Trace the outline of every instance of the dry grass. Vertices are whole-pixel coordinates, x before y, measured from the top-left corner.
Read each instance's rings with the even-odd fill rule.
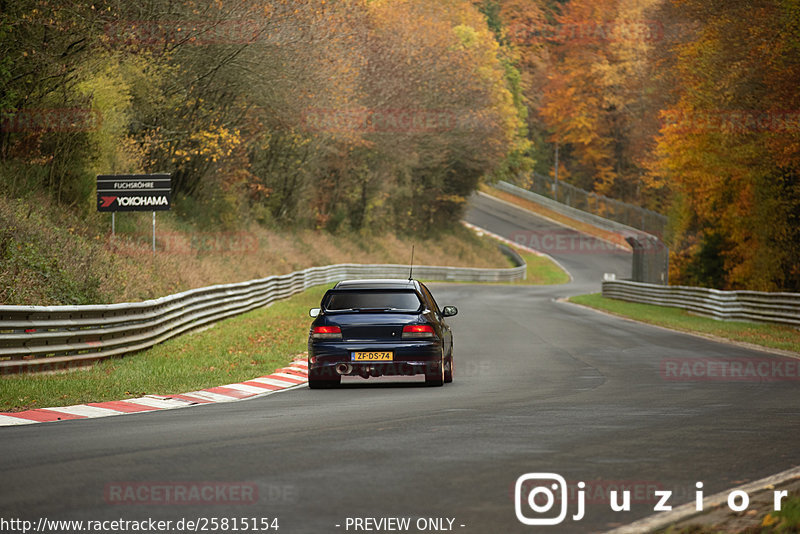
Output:
[[[125,213],[117,215],[118,234],[116,238],[110,237],[110,215],[90,212],[79,218],[72,211],[52,205],[45,199],[19,201],[0,197],[0,304],[25,304],[42,305],[128,302],[150,299],[189,289],[221,283],[230,283],[287,273],[313,266],[341,263],[409,263],[412,243],[415,247],[415,264],[481,267],[510,267],[509,263],[491,240],[479,237],[459,225],[451,233],[436,239],[410,239],[389,234],[377,235],[356,232],[332,234],[325,231],[268,229],[255,224],[241,231],[230,232],[193,229],[169,211],[157,214],[157,252],[151,252],[151,213]]]
[[[200,251],[190,247],[175,247],[171,250],[157,240],[157,251],[154,255],[147,245],[116,247],[117,253],[121,256],[128,282],[121,294],[115,298],[119,301],[131,301],[151,298],[178,291],[220,283],[228,283],[287,273],[314,266],[342,263],[409,263],[412,243],[415,247],[415,264],[420,265],[439,265],[481,267],[510,267],[509,263],[492,242],[477,237],[469,231],[460,227],[444,239],[413,240],[392,235],[367,235],[355,234],[333,235],[323,231],[306,230],[291,232],[281,232],[253,226],[247,231],[214,239],[214,235],[203,234],[202,238],[219,244],[220,250]],[[226,241],[234,242],[233,246],[225,245]],[[242,242],[246,243],[245,248],[237,245]]]

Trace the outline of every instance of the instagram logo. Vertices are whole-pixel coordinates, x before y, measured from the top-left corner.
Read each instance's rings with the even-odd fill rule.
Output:
[[[567,482],[562,476],[552,473],[528,473],[519,477],[516,481],[514,492],[515,511],[517,519],[522,523],[528,525],[556,525],[562,523],[567,515],[569,490]],[[610,510],[614,512],[631,512],[631,502],[654,502],[652,512],[667,512],[673,509],[670,501],[673,497],[673,490],[655,489],[663,486],[656,482],[649,482],[643,487],[641,483],[622,481],[609,481],[595,480],[588,489],[587,484],[581,481],[574,485],[576,491],[577,511],[572,517],[572,521],[579,521],[584,518],[587,493],[591,493],[589,502],[608,502]],[[748,510],[750,498],[747,492],[742,489],[735,489],[728,493],[727,501],[728,507],[732,512],[740,513]],[[701,513],[704,509],[704,483],[699,481],[695,483],[695,510]],[[782,500],[788,496],[788,490],[773,491],[774,511],[781,511]],[[632,494],[636,500],[632,501]]]
[[[553,525],[560,524],[566,517],[568,504],[566,480],[562,476],[552,473],[526,473],[518,478],[515,485],[514,500],[517,519],[522,523],[528,525]],[[579,501],[579,512],[573,519],[580,520],[583,516],[583,503]],[[558,514],[553,513],[558,505]]]

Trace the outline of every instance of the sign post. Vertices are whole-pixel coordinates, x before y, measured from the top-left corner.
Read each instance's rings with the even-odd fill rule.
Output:
[[[99,212],[112,212],[112,236],[115,236],[115,213],[119,211],[152,211],[152,248],[155,253],[155,233],[156,211],[165,211],[170,209],[171,195],[171,175],[167,173],[161,174],[127,175],[97,175],[97,208]]]

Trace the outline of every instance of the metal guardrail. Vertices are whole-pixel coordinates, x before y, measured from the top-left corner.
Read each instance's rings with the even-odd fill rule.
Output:
[[[103,305],[57,306],[0,306],[0,374],[47,371],[90,364],[106,358],[137,352],[180,334],[297,294],[313,286],[354,278],[406,278],[409,272],[408,265],[374,265],[340,264],[331,266],[315,267],[292,273],[239,283],[219,285],[196,289],[144,302]],[[527,266],[517,254],[518,267],[495,269],[425,266],[414,266],[414,277],[418,279],[446,281],[497,282],[520,280],[526,278]]]
[[[510,183],[503,181],[499,181],[491,185],[497,189],[531,201],[544,206],[556,212],[571,218],[611,232],[622,234],[623,237],[638,236],[644,233],[644,232],[631,226],[626,225],[574,207],[572,207],[537,193],[524,189]]]
[[[602,281],[602,295],[605,297],[634,302],[682,308],[696,314],[723,320],[736,320],[772,323],[800,326],[800,293],[743,291],[725,291],[705,288],[682,286],[667,286],[622,280]]]
[[[536,173],[532,173],[529,178],[531,191],[555,200],[562,204],[603,217],[633,227],[660,238],[664,236],[668,220],[666,216],[652,210],[626,202],[615,199],[590,191],[585,190],[563,181],[556,182],[549,177]]]

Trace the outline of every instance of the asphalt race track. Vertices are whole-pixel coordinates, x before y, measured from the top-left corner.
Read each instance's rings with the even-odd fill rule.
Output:
[[[441,388],[368,383],[329,391],[303,388],[252,400],[136,415],[0,428],[0,514],[1,518],[110,520],[204,518],[279,518],[280,533],[357,532],[351,518],[411,517],[411,532],[417,532],[417,518],[453,518],[452,531],[468,533],[539,532],[595,532],[652,514],[655,503],[646,488],[673,491],[672,506],[694,500],[695,482],[703,481],[706,495],[798,465],[800,455],[800,412],[797,382],[739,382],[665,380],[661,372],[663,359],[738,358],[781,358],[633,323],[557,301],[562,296],[598,291],[604,271],[628,276],[631,256],[602,246],[586,248],[582,237],[512,207],[481,196],[474,198],[466,220],[515,240],[552,233],[578,239],[582,245],[557,247],[552,255],[571,272],[575,282],[557,287],[431,284],[440,305],[458,305],[459,315],[450,320],[455,335],[456,373],[454,383]],[[584,519],[549,528],[522,525],[515,516],[514,483],[528,471],[561,474],[572,487],[579,481],[591,482]],[[116,488],[213,482],[256,489],[254,497],[243,504],[224,492],[201,505],[137,501],[120,504],[111,492]],[[633,491],[630,512],[611,512],[606,491],[620,485]],[[570,517],[578,503],[568,500]]]

